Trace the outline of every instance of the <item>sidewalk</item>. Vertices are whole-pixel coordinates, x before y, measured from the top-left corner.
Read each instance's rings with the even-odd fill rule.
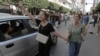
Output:
[[[96,36],[96,29],[91,26],[93,25],[90,25],[90,29],[89,27],[88,33],[86,37],[84,37],[84,41],[85,40],[82,44],[79,56],[100,56],[100,36]],[[91,32],[91,31],[95,34],[90,34],[89,32]]]

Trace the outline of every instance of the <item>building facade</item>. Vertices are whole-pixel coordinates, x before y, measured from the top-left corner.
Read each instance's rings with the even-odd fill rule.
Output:
[[[49,0],[47,1],[55,3],[66,8],[71,9],[70,4],[71,1],[65,0]]]
[[[85,0],[48,0],[48,1],[59,4],[59,5],[70,9],[74,11],[79,12],[80,11],[85,12]]]
[[[94,10],[96,6],[100,1],[100,0],[94,0],[93,3],[93,8]]]
[[[85,0],[71,0],[72,2],[72,9],[77,12],[80,12],[80,10],[83,14],[85,11]]]

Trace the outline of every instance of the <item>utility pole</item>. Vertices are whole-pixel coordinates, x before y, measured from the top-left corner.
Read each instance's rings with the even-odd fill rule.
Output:
[[[72,12],[75,8],[75,2],[77,1],[73,0],[72,1]]]
[[[85,14],[85,0],[83,0],[83,14]]]
[[[93,11],[95,8],[95,2],[97,1],[93,0]]]

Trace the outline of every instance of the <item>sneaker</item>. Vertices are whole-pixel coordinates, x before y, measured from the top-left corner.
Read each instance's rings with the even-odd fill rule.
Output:
[[[98,36],[99,36],[99,34],[95,34]]]
[[[95,34],[93,32],[89,32],[91,34]]]

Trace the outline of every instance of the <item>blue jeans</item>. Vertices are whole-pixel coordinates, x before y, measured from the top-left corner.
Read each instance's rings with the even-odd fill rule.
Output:
[[[81,45],[81,43],[75,42],[69,42],[69,56],[78,56]]]

